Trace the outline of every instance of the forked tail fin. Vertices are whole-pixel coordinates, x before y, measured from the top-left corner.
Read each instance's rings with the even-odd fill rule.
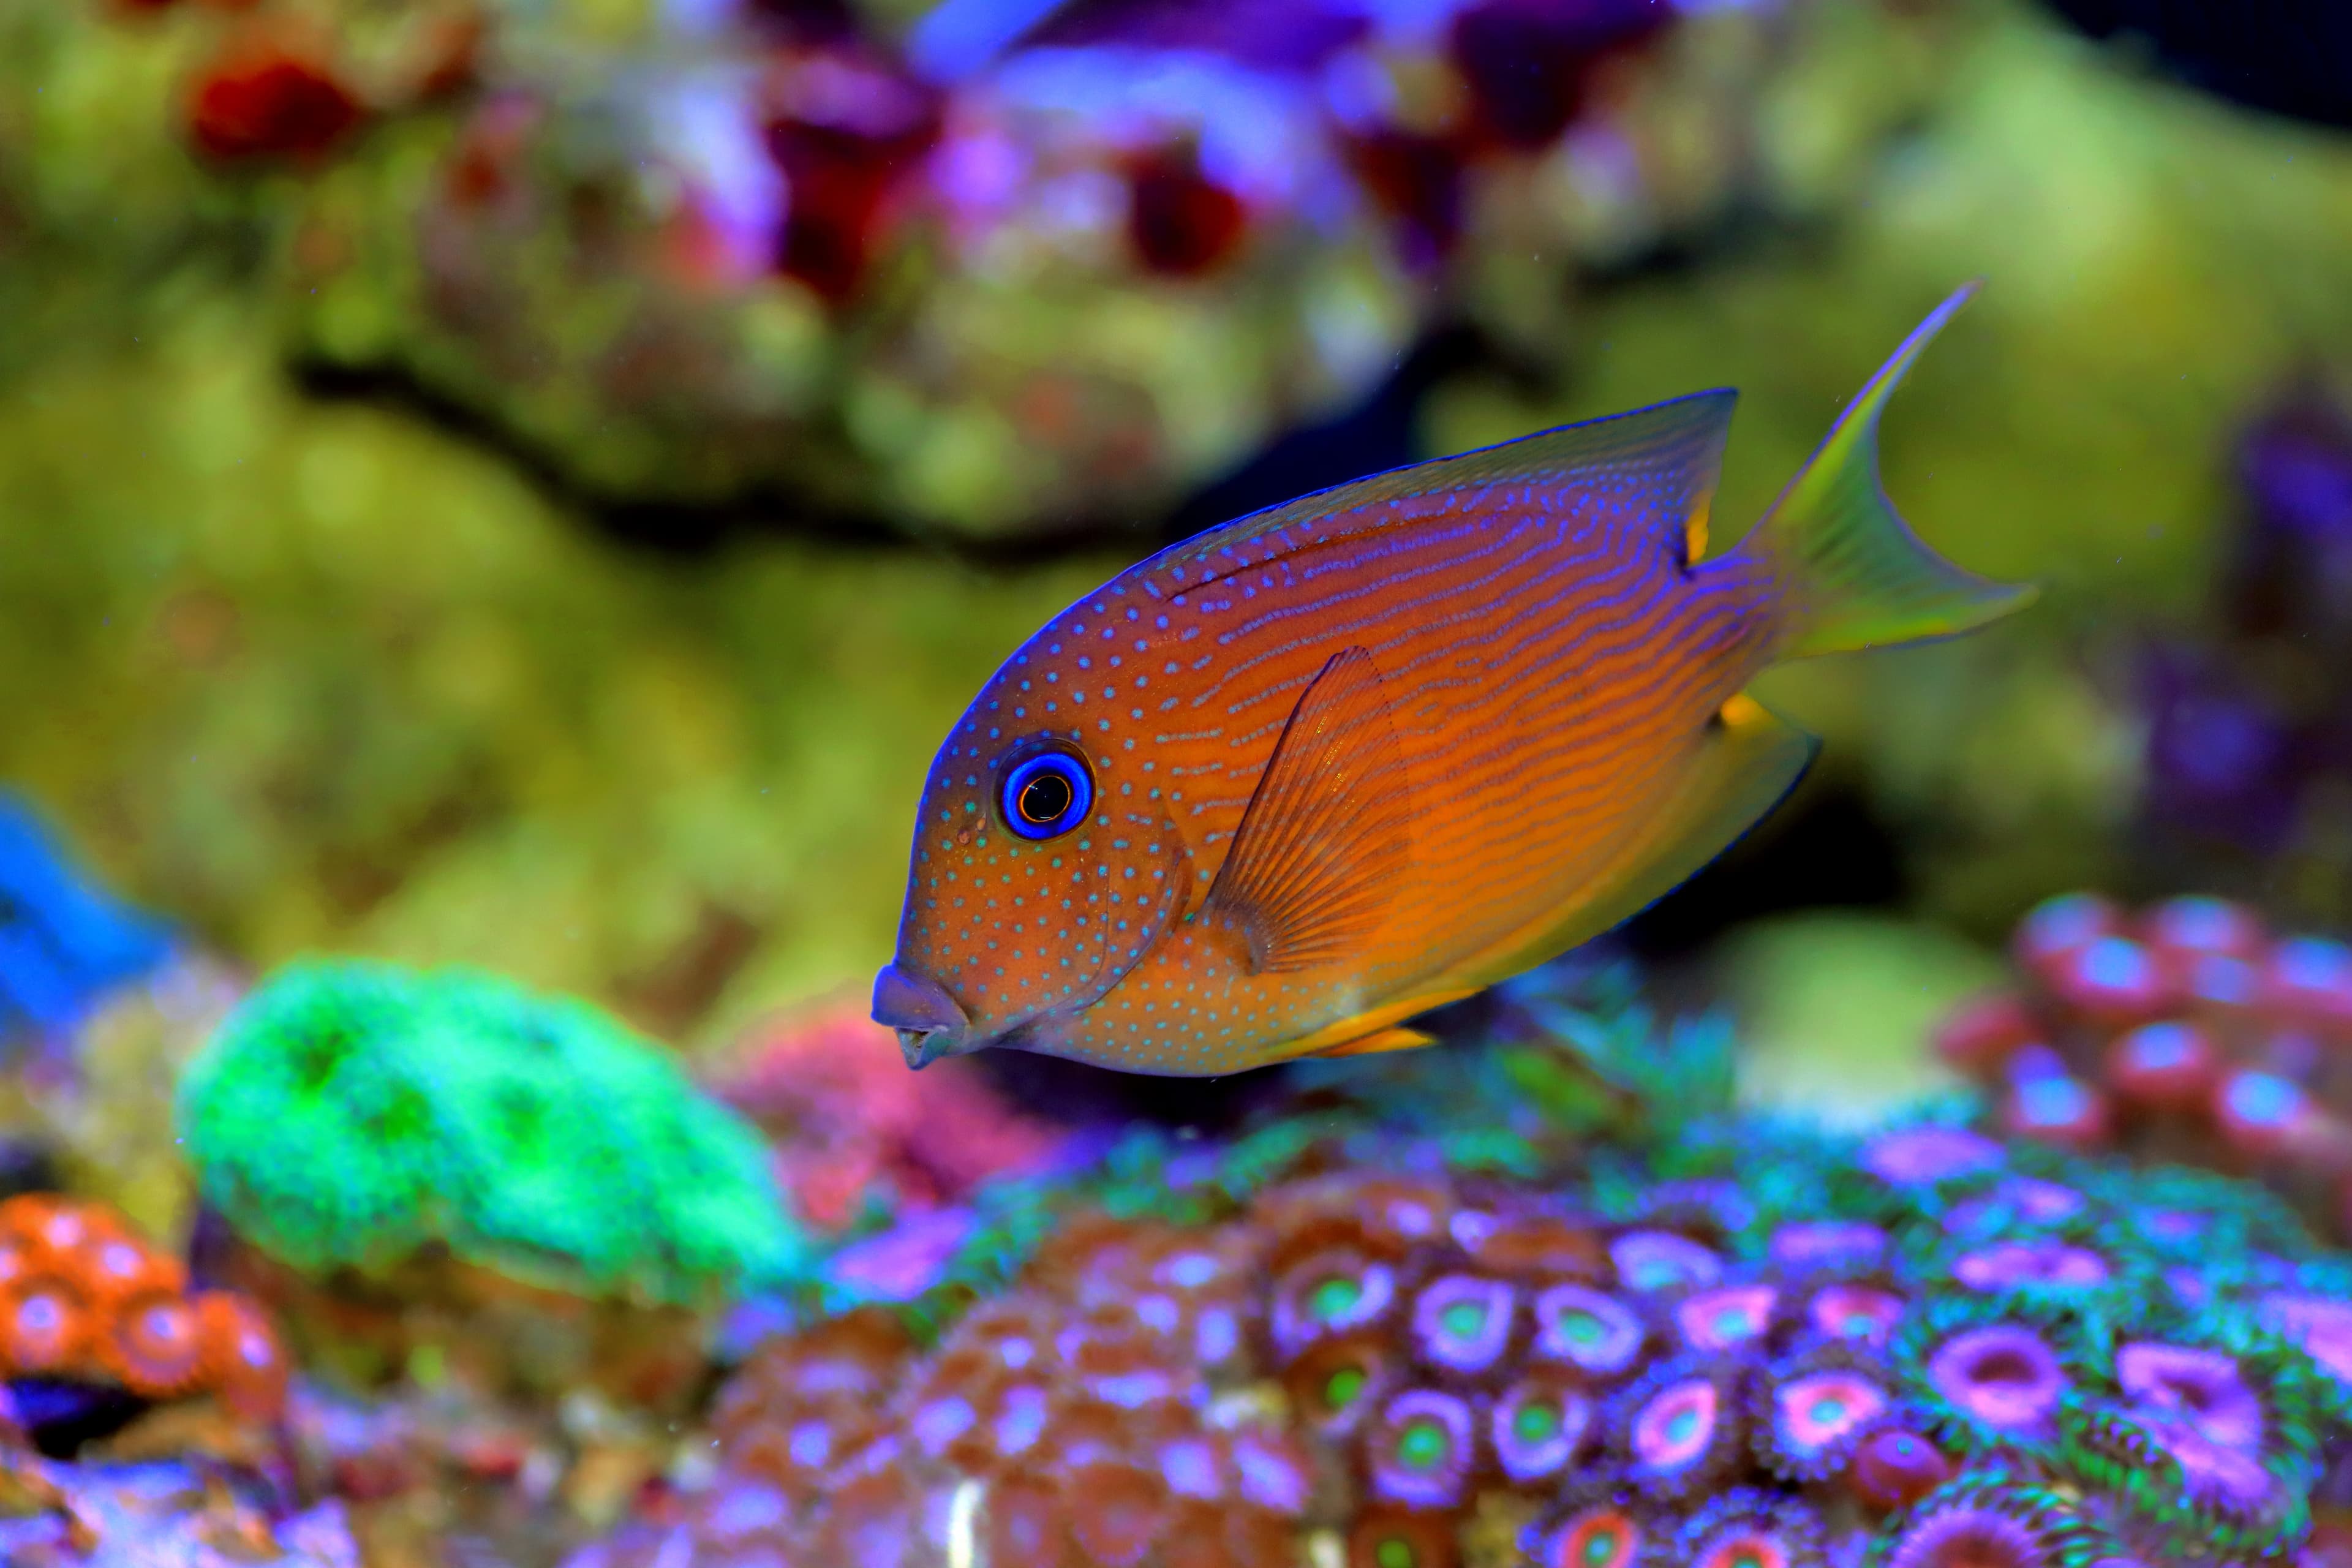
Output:
[[[2000,584],[1964,572],[1931,552],[1905,524],[1881,487],[1877,457],[1877,423],[1885,403],[1919,353],[1979,286],[1972,281],[1950,296],[1907,338],[1848,406],[1820,447],[1736,551],[1763,558],[1775,576],[1788,619],[1776,657],[1792,658],[1933,638],[1977,626],[2026,605],[2038,591],[2032,584]]]

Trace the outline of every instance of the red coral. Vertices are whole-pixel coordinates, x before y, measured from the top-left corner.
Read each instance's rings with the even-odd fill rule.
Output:
[[[189,101],[187,126],[192,142],[205,154],[226,162],[286,159],[313,162],[343,142],[362,122],[365,110],[354,93],[323,58],[289,41],[257,35],[232,42],[200,72]]]
[[[205,1292],[194,1300],[197,1331],[209,1381],[226,1406],[246,1419],[273,1421],[283,1412],[289,1372],[285,1352],[268,1321],[250,1301],[231,1292]]]
[[[205,1349],[195,1309],[183,1297],[159,1290],[125,1299],[116,1310],[110,1331],[98,1347],[99,1361],[131,1391],[147,1398],[167,1399],[193,1393],[203,1384],[207,1369]]]
[[[789,206],[778,247],[779,268],[834,304],[845,303],[856,294],[866,277],[871,252],[888,219],[894,198],[936,142],[942,121],[934,91],[909,75],[852,47],[837,46],[780,53],[765,88],[772,108],[764,127],[770,153],[789,184]]]
[[[28,1274],[0,1291],[0,1356],[15,1374],[55,1375],[71,1372],[87,1359],[97,1337],[94,1317],[87,1294],[73,1280],[57,1274]]]
[[[220,1291],[189,1297],[184,1267],[135,1237],[120,1216],[103,1206],[47,1195],[22,1195],[0,1203],[0,1376],[35,1374],[119,1383],[140,1396],[161,1400],[210,1391],[240,1417],[273,1422],[283,1413],[288,1373],[284,1350],[268,1320],[244,1297]]]
[[[876,1184],[899,1206],[925,1209],[955,1201],[986,1178],[1034,1165],[1049,1154],[1058,1141],[1053,1128],[1016,1112],[989,1084],[982,1068],[968,1061],[950,1058],[918,1074],[907,1070],[892,1033],[871,1022],[856,1005],[835,1005],[770,1026],[714,1087],[720,1097],[751,1118],[781,1142],[783,1182],[803,1218],[834,1228],[856,1219],[860,1201]]]
[[[1152,151],[1134,160],[1128,170],[1129,202],[1128,231],[1130,245],[1148,269],[1172,276],[1188,277],[1204,274],[1230,257],[1240,245],[1247,224],[1248,211],[1240,197],[1202,173],[1195,148],[1172,147]]]
[[[2336,1194],[2352,1194],[2352,946],[2313,937],[2274,936],[2251,909],[2215,899],[2177,898],[2136,913],[2092,894],[2049,900],[2021,921],[2011,944],[2021,974],[2014,987],[1963,1006],[1937,1032],[1938,1054],[1992,1092],[2004,1132],[2079,1150],[2115,1148],[2145,1157],[2204,1163],[2234,1174],[2262,1175],[2298,1202],[2313,1224],[2340,1237],[2352,1221]]]
[[[1203,1232],[1093,1215],[1062,1226],[1014,1289],[970,1310],[926,1356],[887,1318],[869,1310],[765,1345],[721,1394],[715,1418],[729,1490],[739,1483],[777,1488],[796,1519],[794,1539],[814,1561],[882,1563],[920,1531],[935,1531],[955,1497],[991,1561],[1086,1568],[1268,1568],[1295,1560],[1295,1527],[1314,1486],[1309,1459],[1286,1434],[1253,1417],[1211,1419],[1211,1370],[1245,1384],[1250,1349],[1236,1328],[1219,1339],[1202,1329],[1220,1311],[1247,1321],[1265,1283],[1251,1268],[1262,1239],[1246,1221]]]

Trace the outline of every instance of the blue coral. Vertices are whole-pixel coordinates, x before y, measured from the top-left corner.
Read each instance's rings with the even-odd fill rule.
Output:
[[[53,1036],[72,1026],[110,990],[136,980],[163,963],[172,948],[172,935],[163,924],[114,900],[74,866],[26,805],[0,793],[0,1040],[12,1036]]]

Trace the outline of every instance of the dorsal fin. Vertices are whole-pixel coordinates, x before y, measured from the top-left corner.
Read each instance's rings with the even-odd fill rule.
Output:
[[[1352,646],[1332,656],[1299,700],[1261,776],[1198,918],[1236,924],[1247,941],[1252,968],[1258,973],[1292,971],[1341,959],[1367,938],[1388,910],[1410,853],[1411,804],[1402,755],[1391,726],[1379,673],[1367,651]]]
[[[1573,487],[1644,506],[1676,537],[1705,536],[1705,517],[1717,484],[1737,392],[1721,389],[1694,394],[1632,412],[1554,428],[1486,447],[1393,469],[1315,492],[1225,523],[1164,550],[1135,570],[1145,594],[1169,598],[1307,548],[1454,510],[1469,510],[1496,489],[1517,493]]]

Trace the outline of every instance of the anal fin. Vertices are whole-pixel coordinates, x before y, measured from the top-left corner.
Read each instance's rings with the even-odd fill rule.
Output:
[[[1476,994],[1476,987],[1441,990],[1424,989],[1336,1021],[1284,1046],[1272,1059],[1295,1059],[1305,1057],[1350,1054],[1348,1048],[1355,1042],[1385,1034],[1418,1034],[1394,1027],[1404,1020]],[[1402,1045],[1380,1048],[1406,1048]]]
[[[1400,1026],[1384,1029],[1322,1050],[1315,1054],[1328,1058],[1377,1054],[1425,1047],[1435,1043],[1435,1037],[1418,1030]]]
[[[1774,809],[1799,783],[1819,749],[1819,741],[1742,694],[1731,698],[1710,721],[1698,755],[1680,790],[1636,846],[1605,874],[1574,891],[1568,901],[1431,982],[1478,989],[1538,964],[1629,920],[1697,872]]]

